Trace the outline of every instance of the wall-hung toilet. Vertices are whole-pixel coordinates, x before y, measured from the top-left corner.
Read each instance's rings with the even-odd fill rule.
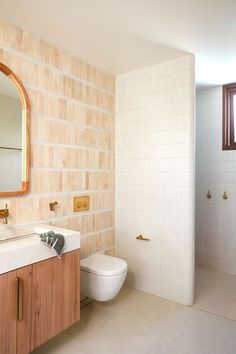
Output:
[[[125,280],[127,273],[128,268],[126,262],[122,259],[102,254],[94,254],[80,261],[81,273],[81,290],[82,294],[98,301],[107,301],[113,299],[119,292]]]

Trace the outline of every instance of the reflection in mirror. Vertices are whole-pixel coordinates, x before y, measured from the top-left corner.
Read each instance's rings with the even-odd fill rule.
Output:
[[[29,186],[29,113],[29,102],[27,94],[22,84],[13,72],[4,65],[0,63],[0,196],[6,196],[22,194],[28,192]]]
[[[236,150],[236,83],[231,83],[233,84],[228,84],[223,86],[223,150]]]
[[[20,95],[17,89],[11,80],[4,74],[0,71],[0,127],[1,125],[0,134],[0,160],[1,164],[0,189],[3,192],[21,190],[22,174],[22,107]]]
[[[236,144],[236,94],[234,94],[233,97],[233,116],[234,124],[233,122],[234,128],[234,141]]]

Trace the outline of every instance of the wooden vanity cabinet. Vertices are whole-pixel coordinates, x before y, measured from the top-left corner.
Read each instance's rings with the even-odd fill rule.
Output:
[[[0,354],[28,354],[34,349],[55,336],[76,322],[80,319],[80,253],[78,249],[67,253],[63,255],[62,260],[56,257],[39,262],[23,268],[0,275]]]
[[[32,294],[32,333],[31,350],[32,350],[49,340],[76,322],[80,319],[80,262],[79,251],[77,250],[63,255],[62,259],[57,258],[53,258],[37,263],[33,265]]]
[[[32,266],[28,266],[2,275],[0,275],[0,354],[25,354],[30,352],[31,330],[31,292],[32,270]]]
[[[0,353],[3,354],[8,353],[12,354],[16,353],[16,308],[15,303],[16,293],[15,288],[16,272],[10,272],[0,276],[0,314],[1,318],[0,325]]]

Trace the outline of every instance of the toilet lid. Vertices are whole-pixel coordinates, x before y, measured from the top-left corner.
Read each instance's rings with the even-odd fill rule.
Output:
[[[120,274],[126,271],[127,271],[127,263],[123,260],[122,259],[102,254],[94,254],[82,260],[81,260],[80,264],[81,270],[98,275],[103,276],[111,276]]]

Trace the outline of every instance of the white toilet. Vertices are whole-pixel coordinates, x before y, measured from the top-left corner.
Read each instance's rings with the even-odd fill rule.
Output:
[[[98,301],[107,301],[113,299],[119,292],[125,280],[127,273],[128,268],[126,262],[122,259],[102,254],[94,254],[80,261],[81,273],[81,290],[82,294]]]

